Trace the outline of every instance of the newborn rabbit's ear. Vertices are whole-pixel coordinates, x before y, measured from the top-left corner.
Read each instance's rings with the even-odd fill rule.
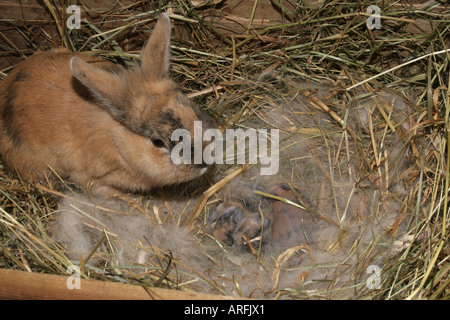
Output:
[[[70,68],[74,77],[84,85],[88,89],[101,105],[108,109],[115,118],[120,118],[123,112],[122,108],[120,107],[124,94],[124,86],[120,77],[116,74],[103,69],[76,56],[73,56],[70,61]]]
[[[170,48],[170,40],[171,26],[169,17],[163,12],[159,17],[159,18],[147,43],[141,52],[142,63],[141,64],[141,69],[144,76],[146,78],[150,81],[156,81],[161,80],[167,77],[169,72]]]

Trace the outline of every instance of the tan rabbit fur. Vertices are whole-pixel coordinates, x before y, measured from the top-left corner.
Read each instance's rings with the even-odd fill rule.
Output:
[[[75,183],[99,195],[108,195],[114,193],[143,191],[154,187],[187,181],[202,175],[207,170],[204,165],[173,164],[169,154],[175,144],[170,138],[174,129],[183,128],[189,130],[193,139],[194,122],[201,117],[198,111],[178,89],[175,83],[169,77],[170,20],[166,14],[162,14],[141,54],[142,61],[140,65],[129,70],[102,59],[73,53],[65,49],[37,53],[18,65],[0,85],[0,154],[5,164],[26,180],[52,178],[54,172],[62,178]]]

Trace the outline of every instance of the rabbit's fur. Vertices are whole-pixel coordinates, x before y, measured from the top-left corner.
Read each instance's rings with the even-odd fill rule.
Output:
[[[144,191],[155,187],[183,182],[199,177],[207,170],[204,164],[172,164],[170,153],[175,143],[170,139],[174,129],[183,128],[189,130],[193,139],[194,122],[201,118],[200,113],[178,89],[174,81],[169,78],[170,20],[166,14],[161,14],[149,40],[141,52],[142,64],[129,70],[99,58],[73,53],[65,49],[59,49],[49,52],[38,52],[18,65],[0,85],[0,155],[7,166],[26,180],[51,178],[55,173],[63,179],[73,182],[97,195],[107,195],[115,193]]]

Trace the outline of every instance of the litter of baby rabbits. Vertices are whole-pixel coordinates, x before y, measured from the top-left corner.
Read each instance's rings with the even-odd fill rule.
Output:
[[[296,295],[300,298],[314,297],[351,298],[367,288],[366,268],[371,265],[380,268],[383,260],[392,258],[386,254],[397,234],[404,234],[408,195],[406,177],[400,175],[408,165],[405,136],[401,134],[386,134],[383,143],[386,155],[383,166],[370,177],[365,155],[357,150],[367,150],[370,139],[360,143],[345,142],[339,149],[341,134],[335,130],[326,113],[308,114],[309,106],[307,100],[298,99],[285,105],[278,105],[273,101],[259,110],[259,118],[242,124],[246,127],[276,126],[281,132],[279,173],[270,177],[260,175],[257,167],[231,172],[235,176],[217,188],[204,205],[199,217],[190,218],[201,197],[190,197],[186,200],[163,200],[140,198],[102,200],[75,194],[71,197],[63,197],[55,214],[56,220],[52,226],[53,238],[59,243],[64,244],[67,255],[74,261],[81,259],[83,265],[101,266],[112,273],[130,266],[134,276],[177,288],[190,288],[202,292],[268,299],[283,291],[283,299]],[[381,93],[358,102],[349,115],[357,131],[368,130],[367,115],[371,101],[377,105],[392,104],[391,121],[401,132],[408,132],[408,107],[403,100],[393,95]],[[296,128],[320,128],[323,132],[296,132]],[[381,115],[374,110],[370,116],[378,122]],[[212,179],[219,179],[223,174],[217,172]]]
[[[54,41],[73,50],[89,51],[126,66],[139,59],[139,50],[160,11],[166,11],[173,23],[171,72],[185,91],[215,122],[216,128],[275,129],[279,131],[279,167],[276,175],[260,175],[260,165],[218,164],[199,180],[156,190],[150,194],[117,195],[105,199],[91,195],[67,181],[24,181],[0,163],[0,268],[64,275],[72,265],[77,265],[86,278],[226,296],[275,299],[448,299],[449,257],[447,191],[450,177],[447,128],[450,107],[448,97],[448,54],[436,54],[401,68],[402,63],[449,47],[448,29],[443,21],[450,13],[447,6],[434,2],[422,5],[407,1],[385,7],[379,2],[383,16],[380,29],[368,29],[366,7],[377,3],[314,5],[309,1],[259,1],[247,11],[234,7],[235,0],[225,0],[208,6],[180,1],[156,9],[152,3],[137,1],[94,12],[83,7],[83,13],[91,12],[82,22],[82,27],[52,37]],[[347,88],[393,67],[399,68],[351,90]],[[15,59],[22,54],[9,43],[7,54]],[[63,29],[61,21],[52,16],[52,25]],[[40,49],[48,49],[48,43],[32,45]],[[1,21],[22,31],[13,22]]]

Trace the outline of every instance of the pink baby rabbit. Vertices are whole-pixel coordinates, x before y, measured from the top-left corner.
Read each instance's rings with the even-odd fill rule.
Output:
[[[25,180],[54,178],[56,174],[63,179],[73,182],[95,194],[104,196],[116,193],[145,191],[155,187],[183,182],[199,177],[208,169],[202,164],[185,164],[175,165],[171,160],[171,151],[175,144],[170,138],[174,129],[187,129],[193,138],[194,121],[199,121],[200,113],[178,89],[174,81],[169,78],[170,21],[167,15],[162,13],[148,42],[141,52],[142,63],[130,70],[102,59],[73,53],[65,49],[37,53],[19,64],[0,84],[0,154],[7,167],[16,172]]]

